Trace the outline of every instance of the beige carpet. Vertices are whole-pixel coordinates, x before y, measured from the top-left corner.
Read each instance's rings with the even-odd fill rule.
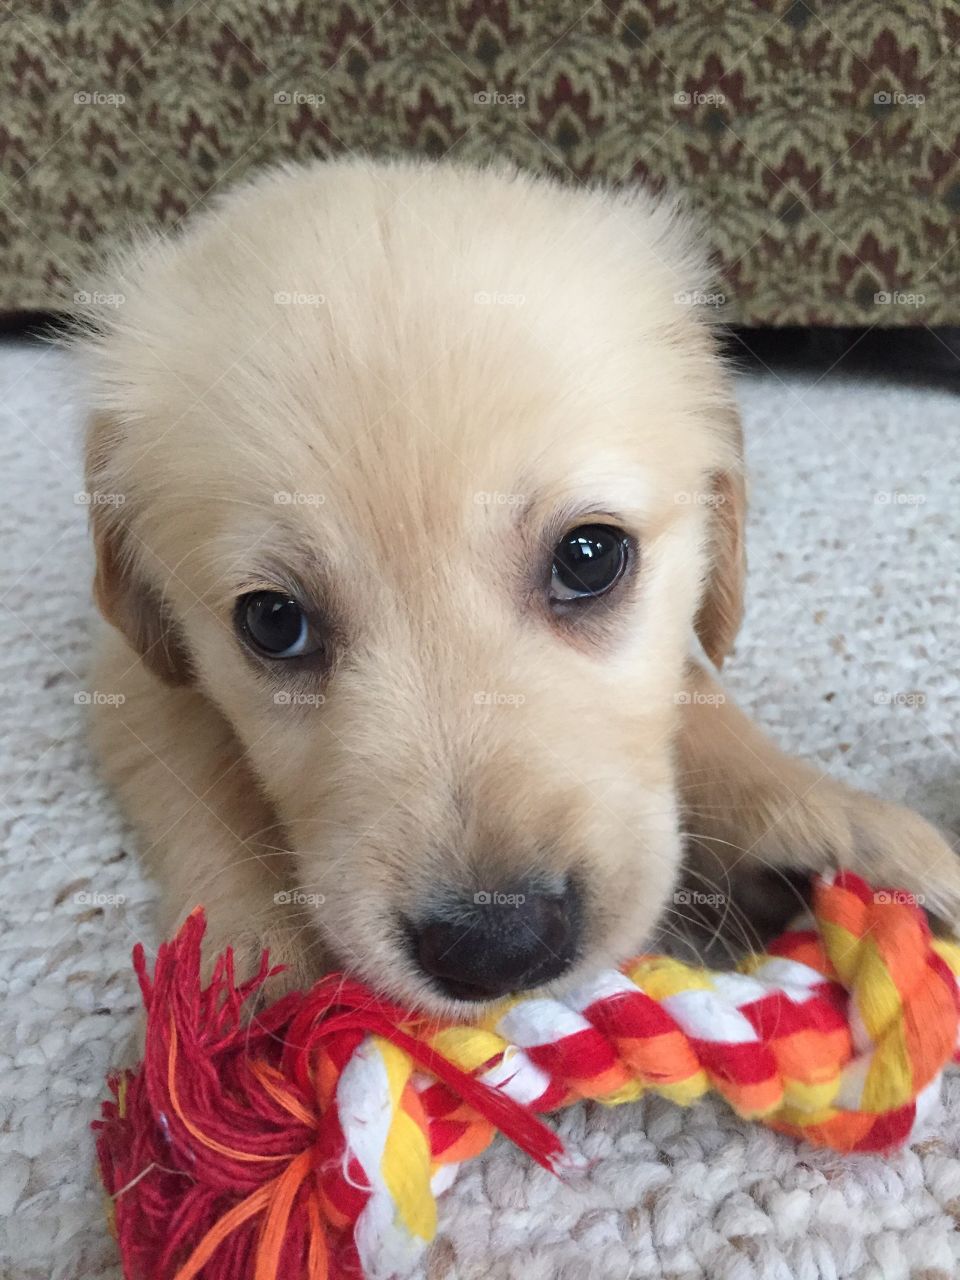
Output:
[[[85,691],[92,616],[78,452],[79,412],[66,359],[48,349],[0,347],[0,729],[0,1279],[81,1280],[117,1275],[94,1173],[88,1130],[106,1071],[131,1029],[136,1001],[128,954],[136,937],[150,941],[150,890],[137,871],[130,838],[98,782],[84,741]],[[748,620],[731,673],[731,685],[785,746],[803,751],[838,775],[913,803],[954,828],[960,826],[957,572],[960,565],[960,416],[956,400],[945,393],[827,379],[762,377],[742,383],[753,482],[752,569]],[[948,1082],[945,1106],[929,1139],[892,1158],[839,1158],[738,1123],[717,1104],[684,1113],[658,1101],[611,1111],[582,1105],[557,1122],[568,1140],[597,1160],[588,1180],[564,1186],[502,1144],[465,1170],[442,1206],[442,1234],[429,1263],[430,1280],[835,1280],[948,1280],[960,1274],[960,1077]]]

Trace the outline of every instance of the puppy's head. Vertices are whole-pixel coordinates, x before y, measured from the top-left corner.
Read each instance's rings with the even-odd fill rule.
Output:
[[[368,979],[435,1008],[582,975],[641,947],[673,884],[680,855],[672,747],[689,638],[695,624],[711,657],[722,658],[739,618],[741,555],[737,423],[709,333],[687,300],[703,279],[674,213],[641,197],[570,191],[508,173],[349,162],[266,175],[202,216],[183,239],[133,255],[123,268],[125,302],[92,341],[99,413],[89,439],[89,488],[120,499],[94,503],[100,606],[162,680],[192,682],[230,720],[298,862],[295,900],[341,961]]]

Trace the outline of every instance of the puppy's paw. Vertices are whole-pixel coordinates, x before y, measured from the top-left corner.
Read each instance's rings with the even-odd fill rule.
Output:
[[[233,948],[235,981],[240,984],[258,972],[264,951],[268,951],[270,966],[283,965],[285,969],[270,978],[244,1006],[243,1017],[248,1021],[260,1010],[291,991],[307,989],[333,967],[313,931],[293,929],[278,922],[257,933],[250,931],[249,926],[232,926],[219,920],[209,924],[202,944],[201,983],[208,984],[219,956],[229,947]],[[146,1019],[141,1010],[133,1031],[124,1042],[115,1065],[122,1068],[132,1068],[144,1059]]]
[[[704,837],[689,839],[686,860],[686,880],[675,900],[687,904],[671,913],[685,923],[684,936],[704,937],[736,951],[765,942],[781,931],[809,900],[809,874],[848,868],[877,888],[903,890],[928,912],[936,931],[960,935],[960,856],[947,838],[917,812],[843,786],[828,778],[820,778],[804,790],[773,798],[760,786],[740,808],[741,825],[727,824]]]
[[[954,843],[914,810],[855,794],[848,807],[852,852],[849,865],[876,886],[906,890],[924,908],[938,932],[960,935],[960,856]]]
[[[316,931],[309,927],[300,926],[292,927],[278,920],[253,931],[248,924],[240,925],[217,920],[210,923],[203,944],[202,979],[208,981],[218,957],[228,946],[232,948],[235,978],[238,983],[246,981],[258,971],[264,952],[268,954],[270,966],[283,966],[282,971],[268,979],[258,993],[256,1007],[262,1007],[290,991],[307,989],[332,966]]]

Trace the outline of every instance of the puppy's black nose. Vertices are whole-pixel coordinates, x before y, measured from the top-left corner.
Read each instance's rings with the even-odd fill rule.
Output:
[[[429,917],[410,928],[413,953],[421,968],[445,994],[461,1000],[487,1000],[538,986],[562,974],[577,957],[581,928],[581,896],[571,880],[558,892],[548,892],[533,878],[497,891],[479,892],[468,898],[450,899]]]

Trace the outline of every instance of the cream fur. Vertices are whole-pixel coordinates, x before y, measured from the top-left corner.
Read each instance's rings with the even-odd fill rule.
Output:
[[[776,752],[730,703],[683,699],[684,691],[714,687],[686,661],[694,620],[713,659],[722,660],[739,620],[742,590],[740,436],[730,390],[707,325],[676,296],[706,286],[706,271],[680,214],[640,193],[571,190],[510,172],[354,160],[265,173],[201,215],[180,240],[136,247],[119,266],[126,303],[87,334],[95,413],[89,441],[89,489],[123,500],[94,506],[101,607],[120,630],[105,641],[96,687],[126,693],[122,706],[98,708],[95,738],[107,773],[143,834],[144,854],[163,883],[165,931],[199,900],[209,907],[213,947],[239,941],[249,962],[266,940],[299,981],[336,962],[405,998],[447,1009],[406,956],[397,922],[442,883],[488,889],[529,868],[580,874],[587,892],[585,945],[574,978],[651,940],[679,875],[683,823],[695,822],[698,853],[725,869],[738,862],[812,866],[843,859],[895,881],[942,885],[949,912],[960,902],[960,878],[942,840],[919,819],[847,791]],[[559,625],[544,605],[543,564],[559,532],[591,515],[614,516],[640,546],[640,568],[612,608]],[[256,667],[233,634],[232,607],[238,594],[264,587],[297,588],[329,616],[333,664],[323,682]],[[296,887],[303,903],[274,901]],[[299,691],[317,704],[277,700]]]

